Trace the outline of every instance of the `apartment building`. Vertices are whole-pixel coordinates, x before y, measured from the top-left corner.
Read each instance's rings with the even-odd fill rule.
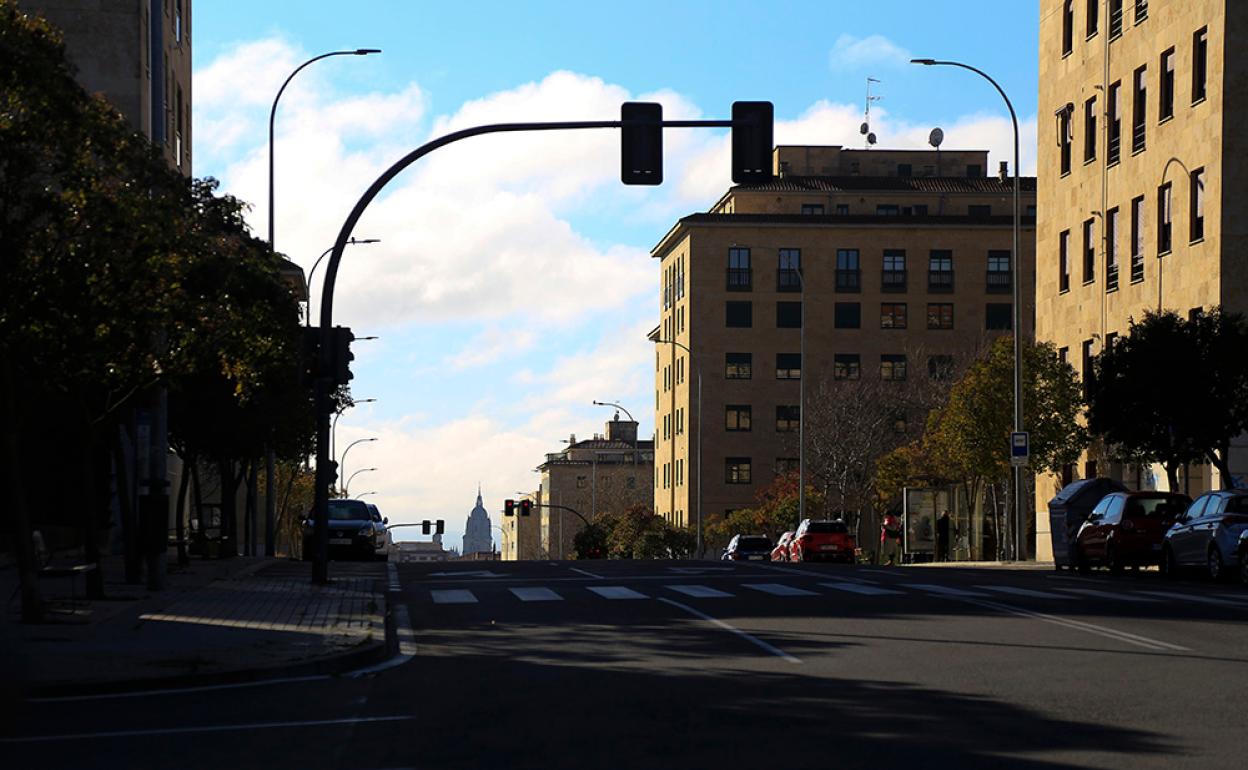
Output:
[[[797,468],[800,379],[807,379],[805,398],[828,380],[870,378],[901,383],[912,378],[947,377],[955,359],[966,359],[994,336],[1011,330],[1012,181],[1003,168],[988,176],[987,151],[856,150],[833,146],[780,146],[774,150],[772,181],[732,187],[708,212],[682,217],[651,251],[662,272],[659,325],[649,334],[655,345],[655,511],[677,525],[690,527],[697,517],[699,453],[701,457],[701,500],[704,520],[750,505],[778,473]],[[1035,179],[1021,179],[1023,334],[1032,333]],[[702,380],[701,427],[698,418],[698,375]]]
[[[1040,15],[1039,110],[1053,121],[1039,130],[1036,310],[1037,338],[1055,343],[1079,373],[1086,376],[1094,356],[1147,310],[1172,310],[1187,315],[1217,304],[1238,312],[1248,311],[1248,264],[1243,259],[1248,223],[1230,207],[1248,191],[1248,169],[1243,162],[1248,136],[1237,127],[1239,100],[1248,97],[1245,62],[1230,55],[1236,42],[1248,41],[1248,4],[1223,0],[1043,0]],[[1166,475],[1155,467],[1126,467],[1108,460],[1096,447],[1077,465],[1037,480],[1036,504],[1041,509],[1063,483],[1082,477],[1111,476],[1137,488],[1166,488]],[[1193,494],[1220,482],[1213,468],[1191,467],[1183,475],[1183,490]],[[1052,556],[1047,521],[1043,515],[1038,523],[1038,558]],[[1246,468],[1244,451],[1232,451],[1233,468]]]

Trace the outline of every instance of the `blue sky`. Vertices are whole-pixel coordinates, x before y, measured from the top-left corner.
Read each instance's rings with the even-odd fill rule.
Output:
[[[324,51],[365,46],[384,49],[380,56],[330,58],[299,74],[282,99],[277,129],[277,247],[306,269],[329,246],[355,200],[380,172],[412,148],[450,130],[491,121],[614,118],[624,100],[661,101],[668,117],[727,118],[733,100],[767,99],[776,103],[776,142],[858,146],[867,76],[880,79],[871,122],[882,147],[921,147],[932,126],[946,131],[946,148],[989,148],[994,166],[1010,147],[1009,115],[993,90],[968,72],[907,65],[911,55],[959,59],[992,73],[1011,96],[1023,125],[1023,172],[1034,173],[1038,19],[1035,0],[877,0],[873,2],[676,2],[621,5],[562,2],[496,3],[352,2],[212,0],[194,6],[194,174],[221,178],[223,189],[253,204],[252,229],[267,232],[267,111],[282,80],[302,61]],[[534,467],[568,435],[589,436],[612,414],[590,400],[620,400],[652,433],[653,353],[643,334],[658,322],[658,270],[647,253],[678,217],[707,208],[729,185],[726,132],[682,130],[665,136],[666,182],[662,188],[625,188],[618,183],[618,135],[612,131],[479,138],[441,150],[397,178],[366,214],[354,234],[383,242],[349,248],[339,274],[334,321],[382,339],[356,344],[354,395],[379,400],[344,414],[338,426],[339,449],[358,437],[380,437],[351,451],[346,469],[379,468],[354,479],[352,493],[368,491],[393,522],[445,518],[448,544],[457,546],[479,482],[495,522],[504,499],[536,487]]]

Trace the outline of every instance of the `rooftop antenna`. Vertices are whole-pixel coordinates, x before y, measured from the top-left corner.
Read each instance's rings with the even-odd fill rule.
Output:
[[[870,131],[869,121],[870,115],[870,109],[872,102],[879,101],[882,97],[878,95],[872,95],[872,83],[878,84],[882,82],[879,80],[868,76],[866,79],[866,93],[864,113],[864,120],[860,127],[860,133],[866,137],[866,149],[870,149],[877,141],[876,135]]]

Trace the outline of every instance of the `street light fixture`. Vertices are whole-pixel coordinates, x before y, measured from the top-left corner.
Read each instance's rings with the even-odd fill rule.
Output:
[[[343,489],[344,496],[349,496],[349,484],[355,477],[362,473],[369,472],[373,472],[379,470],[375,467],[371,467],[358,470],[351,475],[344,484]]]
[[[308,288],[307,315],[305,321],[305,325],[310,327],[311,311],[310,303],[312,294],[312,284],[315,271],[321,262],[327,255],[333,251],[333,246],[331,246],[315,261],[309,272],[307,280]],[[358,240],[353,237],[347,241],[347,245],[363,245],[379,243],[381,239],[371,238]]]
[[[353,442],[344,450],[339,463],[339,478],[342,478],[345,474],[345,459],[350,450],[355,446],[362,443],[374,442],[378,440],[375,436],[367,438],[359,439]]]
[[[1017,433],[1023,431],[1022,358],[1021,338],[1022,330],[1020,251],[1020,202],[1019,129],[1016,113],[1010,100],[999,84],[982,70],[964,63],[926,58],[915,58],[910,63],[926,66],[951,66],[971,71],[989,82],[997,91],[1004,101],[1010,114],[1013,127],[1013,229],[1011,269],[1012,273],[1013,335],[1014,368],[1013,375],[1013,430]],[[1025,546],[1023,530],[1024,522],[1022,499],[1022,465],[1013,465],[1014,494],[1014,528],[1013,547],[1015,560],[1021,560],[1025,552]]]
[[[331,456],[337,456],[336,449],[336,424],[339,417],[344,413],[347,408],[353,407],[359,404],[376,402],[377,398],[365,398],[367,399],[354,400],[336,413],[331,428]]]
[[[697,477],[696,500],[696,557],[701,560],[703,553],[702,469],[702,444],[703,434],[702,411],[702,374],[700,365],[689,347],[674,340],[658,339],[654,342],[669,344],[684,350],[689,354],[690,360],[694,367],[697,378],[697,398],[698,404],[696,417],[697,431],[696,470]]]
[[[378,493],[375,491],[367,491],[356,496],[354,499],[360,499],[368,495],[374,495]]]
[[[619,403],[594,400],[590,402],[597,406],[604,406],[613,407],[624,412],[635,426],[639,428],[639,423],[635,420],[629,411]],[[634,431],[633,452],[633,463],[635,467],[638,463],[638,433],[635,427]]]

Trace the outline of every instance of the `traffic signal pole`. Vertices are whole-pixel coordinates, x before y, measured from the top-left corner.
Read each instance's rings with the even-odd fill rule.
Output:
[[[769,157],[772,133],[771,104],[766,102],[739,102],[733,106],[733,120],[686,120],[654,121],[653,116],[630,120],[535,122],[489,124],[459,130],[430,141],[407,154],[382,173],[361,196],[342,225],[331,252],[322,286],[322,298],[320,306],[320,340],[315,394],[317,463],[314,496],[315,509],[313,583],[328,583],[328,513],[329,485],[333,482],[329,449],[332,354],[333,299],[337,273],[344,250],[364,212],[386,186],[401,172],[433,151],[467,138],[498,133],[602,129],[689,128],[733,128],[734,159],[741,153],[751,156],[743,177],[770,176]],[[744,180],[734,170],[734,182]]]

